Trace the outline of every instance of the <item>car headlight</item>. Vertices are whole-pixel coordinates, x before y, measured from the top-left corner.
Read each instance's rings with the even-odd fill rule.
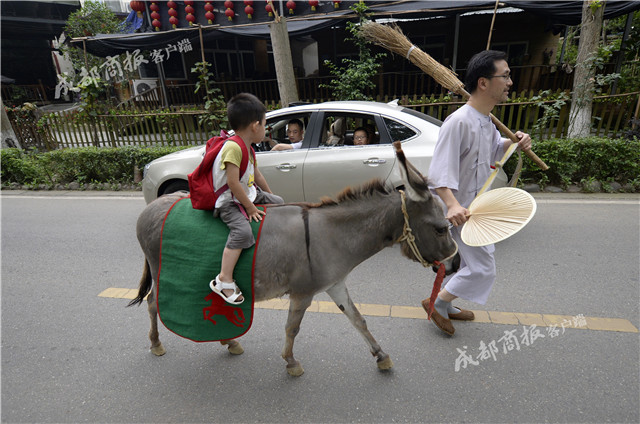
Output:
[[[150,166],[150,163],[149,163],[145,165],[143,169],[143,179],[145,179]]]

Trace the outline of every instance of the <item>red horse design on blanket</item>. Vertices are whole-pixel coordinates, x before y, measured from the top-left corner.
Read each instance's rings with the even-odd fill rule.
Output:
[[[212,291],[205,299],[207,301],[211,301],[211,305],[204,308],[203,309],[204,320],[210,320],[215,326],[216,322],[213,318],[214,315],[221,315],[227,318],[228,321],[238,327],[243,327],[242,323],[244,323],[245,319],[243,311],[240,307],[234,307],[225,302],[219,295]]]

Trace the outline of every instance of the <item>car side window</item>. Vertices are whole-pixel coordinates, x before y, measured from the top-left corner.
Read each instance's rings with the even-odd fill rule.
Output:
[[[392,141],[403,141],[413,137],[417,134],[415,131],[404,124],[387,117],[383,117],[386,126]]]
[[[310,119],[311,113],[299,114],[294,114],[274,117],[268,120],[265,129],[265,138],[263,142],[258,144],[258,150],[263,151],[268,151],[278,144],[292,144],[288,132],[291,132],[289,127],[293,124],[296,128],[296,136],[294,141],[302,141],[306,136],[306,132]],[[302,123],[302,128],[298,128],[300,123]]]
[[[330,112],[325,114],[322,129],[322,138],[320,146],[330,147],[339,146],[347,146],[373,144],[380,144],[380,133],[376,123],[375,116],[366,114],[353,114],[341,112]]]

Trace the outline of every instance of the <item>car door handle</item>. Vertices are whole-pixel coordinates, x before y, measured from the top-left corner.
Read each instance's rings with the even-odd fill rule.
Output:
[[[363,163],[367,165],[377,165],[386,163],[386,160],[384,159],[371,158],[369,159],[363,160]]]
[[[289,163],[285,164],[276,165],[276,169],[283,170],[288,171],[286,170],[296,169],[297,167],[297,165],[293,164],[287,164]]]

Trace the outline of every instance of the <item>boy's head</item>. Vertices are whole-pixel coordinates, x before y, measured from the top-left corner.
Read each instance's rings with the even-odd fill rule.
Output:
[[[489,78],[495,74],[496,70],[495,62],[503,60],[506,61],[507,55],[505,52],[493,50],[487,50],[476,54],[471,59],[468,64],[465,79],[465,88],[469,93],[473,93],[477,87],[478,79],[482,77]]]
[[[356,145],[364,145],[369,144],[369,133],[366,128],[362,127],[360,127],[355,130],[354,131],[353,140],[353,144]]]
[[[227,104],[227,114],[230,126],[235,131],[243,130],[253,123],[262,121],[266,114],[266,108],[262,102],[254,95],[247,93],[240,93],[233,97]]]
[[[303,124],[301,120],[297,119],[292,119],[288,121],[287,130],[287,136],[290,142],[293,143],[299,142],[303,137]]]

